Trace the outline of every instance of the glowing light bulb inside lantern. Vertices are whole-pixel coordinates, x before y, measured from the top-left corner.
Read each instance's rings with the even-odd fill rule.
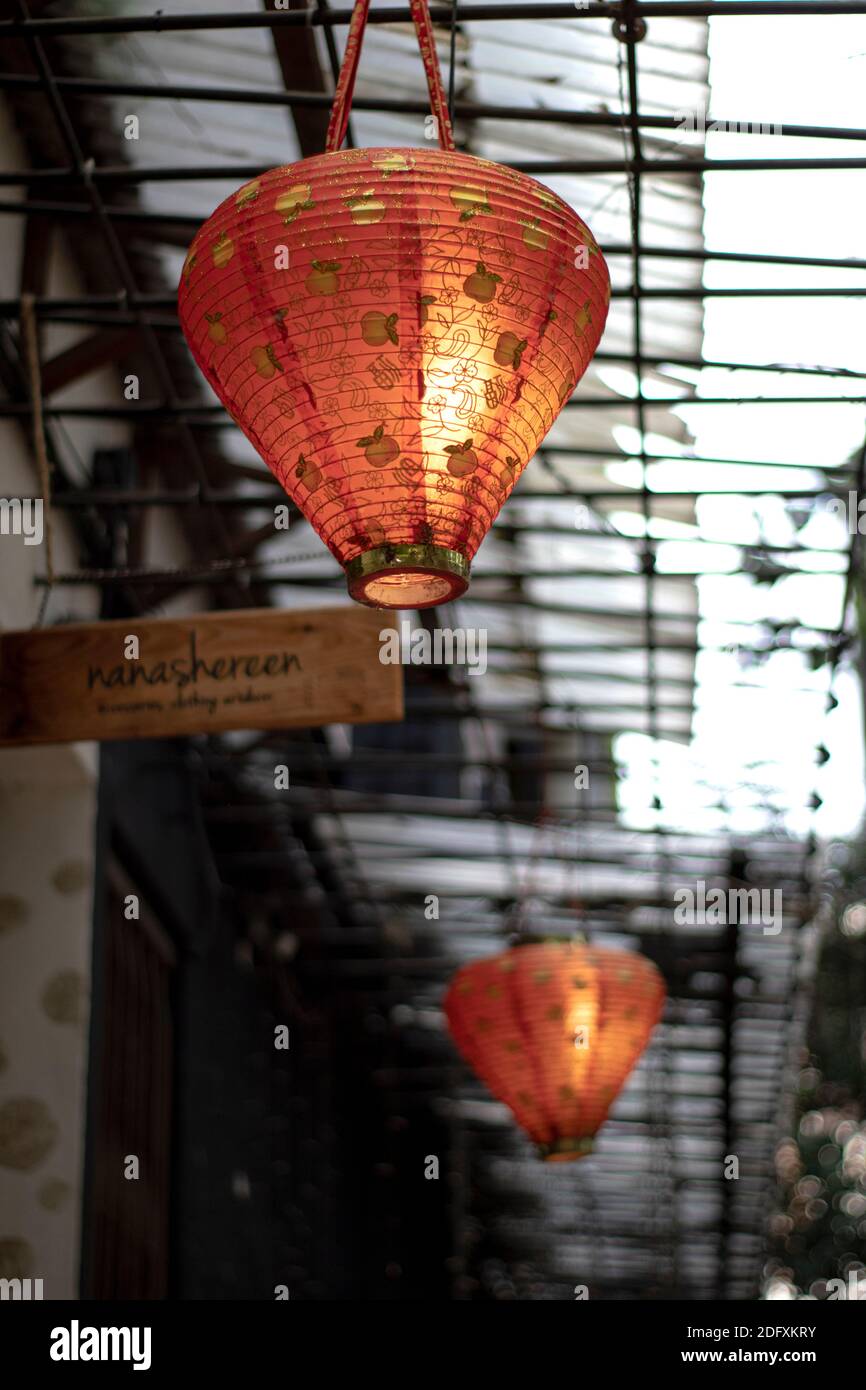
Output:
[[[579,991],[568,1016],[568,1031],[573,1041],[573,1048],[582,1053],[590,1047],[594,1027],[598,1018],[597,994],[594,988],[595,982],[594,978],[588,978],[589,970],[585,974],[575,977],[575,988]],[[583,1058],[572,1058],[572,1070],[579,1070],[583,1064]]]

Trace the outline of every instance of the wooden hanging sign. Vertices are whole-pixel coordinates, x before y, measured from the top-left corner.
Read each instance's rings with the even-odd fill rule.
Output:
[[[0,746],[91,740],[158,738],[241,729],[253,730],[401,720],[403,716],[403,676],[401,666],[380,661],[380,633],[387,624],[384,614],[354,606],[291,611],[268,609],[221,611],[172,620],[131,618],[0,634]]]

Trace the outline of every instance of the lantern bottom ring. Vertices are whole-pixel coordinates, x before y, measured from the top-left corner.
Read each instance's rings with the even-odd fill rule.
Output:
[[[551,1162],[575,1160],[593,1153],[594,1143],[592,1137],[574,1138],[565,1137],[546,1144],[538,1144],[537,1150],[540,1157],[546,1161]]]
[[[459,551],[427,544],[407,544],[380,545],[355,557],[345,566],[349,594],[355,600],[372,607],[391,609],[432,607],[460,597],[468,587],[469,563]]]

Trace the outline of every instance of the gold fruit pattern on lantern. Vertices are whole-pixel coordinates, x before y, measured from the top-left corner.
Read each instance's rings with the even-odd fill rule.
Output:
[[[274,204],[274,210],[283,216],[284,225],[289,225],[304,211],[313,209],[315,205],[312,195],[312,190],[310,184],[296,184],[278,196]]]
[[[184,282],[188,282],[191,273],[197,263],[197,252],[191,249],[184,262],[182,274]]]
[[[235,203],[238,208],[244,207],[255,201],[258,197],[260,192],[260,179],[255,179],[239,190],[235,196]]]
[[[588,328],[592,326],[593,320],[590,300],[586,300],[583,304],[577,311],[575,315],[574,326],[575,332],[578,338],[582,337]]]
[[[399,343],[397,328],[398,317],[396,313],[388,315],[380,311],[369,311],[362,316],[361,323],[361,333],[363,341],[369,346],[378,347],[389,341],[395,345]]]
[[[543,338],[548,328],[558,317],[557,312],[553,309],[552,305],[549,305],[541,325],[538,336],[540,342]]]
[[[502,277],[487,270],[483,262],[478,261],[476,265],[476,270],[466,277],[463,287],[465,293],[470,297],[483,304],[489,303],[495,298],[497,287]]]
[[[225,327],[222,321],[222,316],[221,312],[215,312],[212,314],[205,313],[205,318],[209,325],[208,331],[208,335],[211,341],[217,345],[222,346],[227,342],[228,335]]]
[[[418,295],[417,299],[418,309],[418,318],[420,327],[426,326],[429,318],[429,307],[437,303],[435,296],[429,295]]]
[[[295,476],[298,481],[311,492],[320,486],[322,479],[321,472],[318,466],[307,460],[301,453],[295,471]]]
[[[520,224],[523,229],[522,236],[523,241],[528,249],[543,251],[547,249],[549,238],[549,234],[542,230],[540,219],[536,218],[530,221],[521,221]]]
[[[395,173],[408,173],[413,166],[408,157],[398,152],[379,152],[371,154],[371,160],[377,171],[386,179]]]
[[[527,339],[519,339],[516,333],[509,331],[500,334],[494,354],[494,361],[501,366],[510,366],[515,370],[520,367],[522,355],[528,345]]]
[[[255,346],[250,353],[250,359],[255,368],[258,375],[265,379],[271,379],[278,371],[282,372],[283,368],[277,358],[273,344]]]
[[[312,294],[327,296],[335,294],[339,288],[338,273],[341,267],[341,263],[336,261],[312,261],[312,268],[307,277],[305,282],[307,290]]]
[[[578,244],[584,246],[588,252],[588,260],[595,256],[601,256],[600,248],[594,236],[588,228],[584,227],[585,238],[584,242]]]
[[[367,462],[371,467],[378,469],[384,468],[395,461],[400,453],[400,447],[395,439],[391,436],[385,435],[384,426],[380,424],[375,429],[371,435],[362,437],[356,441],[357,446],[364,448]]]
[[[514,482],[520,467],[519,461],[516,457],[508,455],[505,460],[505,464],[503,482],[505,486],[510,486]]]
[[[460,213],[460,222],[464,223],[481,214],[491,214],[491,210],[486,192],[478,187],[468,186],[451,188],[449,195],[452,203]]]
[[[351,197],[346,200],[346,205],[351,215],[353,222],[359,225],[365,225],[374,224],[382,221],[386,213],[386,204],[374,197],[374,190],[369,189],[355,197]]]
[[[454,444],[445,446],[445,453],[449,455],[447,466],[449,473],[456,478],[460,479],[468,476],[474,472],[478,465],[478,459],[473,447],[473,439],[470,437],[461,444]]]
[[[229,237],[227,232],[222,231],[213,243],[212,252],[213,265],[217,268],[222,268],[230,262],[235,252],[234,241]]]

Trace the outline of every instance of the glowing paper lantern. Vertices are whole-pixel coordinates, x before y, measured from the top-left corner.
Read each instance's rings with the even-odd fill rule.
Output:
[[[450,1030],[463,1056],[498,1099],[506,1102],[545,1160],[560,1161],[579,1158],[592,1151],[593,1138],[647,1043],[664,1007],[665,987],[657,968],[641,955],[576,943],[548,943],[520,946],[461,968],[452,981],[443,1004]]]
[[[471,561],[500,508],[589,364],[604,328],[610,293],[608,270],[590,230],[561,198],[527,175],[453,150],[425,4],[412,3],[443,149],[366,149],[339,152],[367,5],[357,6],[328,141],[330,152],[263,173],[221,204],[196,235],[183,269],[179,292],[180,320],[195,359],[219,398],[347,573],[351,596],[376,607],[423,607],[446,601],[465,591]]]

